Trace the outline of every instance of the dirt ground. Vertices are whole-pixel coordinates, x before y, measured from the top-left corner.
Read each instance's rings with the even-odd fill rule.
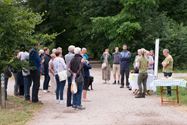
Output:
[[[56,104],[55,95],[51,93],[46,93],[40,92],[40,99],[44,104],[43,108],[37,113],[36,113],[31,121],[29,121],[27,125],[187,125],[187,108],[183,106],[177,105],[172,106],[168,105],[162,106],[160,103],[160,98],[155,95],[146,97],[145,99],[135,99],[131,91],[125,88],[120,90],[119,85],[113,85],[111,79],[110,84],[103,84],[101,77],[102,75],[100,69],[93,69],[91,74],[95,77],[94,86],[94,91],[89,91],[88,95],[90,102],[83,102],[83,104],[87,109],[82,111],[73,110],[75,109],[65,107],[65,105]],[[13,84],[9,84],[10,88],[13,88]],[[182,74],[175,74],[179,76],[182,76]],[[66,90],[64,96],[66,100]],[[11,91],[11,89],[8,90]]]

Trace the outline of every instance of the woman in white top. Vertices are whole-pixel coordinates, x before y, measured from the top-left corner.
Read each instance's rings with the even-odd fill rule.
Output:
[[[54,71],[56,82],[56,86],[57,84],[56,89],[56,97],[57,103],[63,104],[63,97],[64,89],[66,81],[66,80],[61,81],[60,78],[64,76],[58,76],[61,75],[61,72],[66,71],[67,68],[64,60],[60,55],[61,54],[58,50],[55,54],[56,54],[56,57],[53,62],[54,67]]]

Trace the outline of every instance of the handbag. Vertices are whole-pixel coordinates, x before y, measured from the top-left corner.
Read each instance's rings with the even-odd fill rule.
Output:
[[[106,63],[102,63],[102,64],[101,68],[104,69],[108,66],[107,65]]]
[[[76,94],[78,90],[77,89],[77,85],[75,81],[75,77],[77,76],[73,75],[71,87],[71,92],[72,94]]]
[[[67,70],[64,70],[58,73],[60,83],[62,81],[68,80],[67,79]]]

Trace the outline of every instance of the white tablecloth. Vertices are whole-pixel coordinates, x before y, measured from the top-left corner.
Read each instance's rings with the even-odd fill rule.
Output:
[[[138,74],[131,73],[129,79],[130,84],[132,88],[132,90],[139,89],[138,86]],[[154,75],[150,74],[148,74],[147,85],[147,90],[152,90],[152,87],[150,86],[151,84],[154,80]]]
[[[186,87],[187,83],[187,81],[183,79],[168,78],[162,78],[164,79],[159,79],[155,80],[152,82],[150,88],[151,86],[152,90],[156,91],[156,87],[159,86],[175,86]]]

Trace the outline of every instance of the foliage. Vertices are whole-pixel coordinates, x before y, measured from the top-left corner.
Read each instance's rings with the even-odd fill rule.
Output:
[[[0,70],[1,72],[3,67],[6,67],[2,64],[7,64],[14,54],[15,50],[19,48],[20,45],[25,44],[28,48],[33,45],[32,44],[42,40],[42,42],[50,41],[55,38],[56,34],[49,35],[47,34],[39,33],[35,32],[35,27],[41,23],[43,22],[42,17],[39,13],[35,13],[31,11],[31,10],[24,7],[23,6],[20,2],[12,0],[2,0],[0,3],[0,60],[4,60],[4,62],[0,62],[1,67]]]
[[[171,53],[174,58],[175,62],[175,67],[183,68],[187,68],[185,64],[187,63],[186,59],[187,59],[186,51],[187,47],[187,35],[186,37],[187,31],[187,27],[179,22],[174,20],[175,17],[172,18],[168,16],[170,10],[163,10],[163,3],[157,0],[143,0],[139,1],[135,0],[121,0],[124,6],[124,7],[120,13],[114,16],[102,17],[97,17],[92,19],[93,27],[93,33],[98,34],[104,34],[109,40],[109,45],[112,48],[126,43],[129,45],[131,52],[136,52],[136,50],[140,48],[153,49],[154,47],[154,42],[156,38],[161,38],[160,61],[163,60],[162,49],[166,48],[170,49]],[[171,5],[174,6],[174,4]]]

